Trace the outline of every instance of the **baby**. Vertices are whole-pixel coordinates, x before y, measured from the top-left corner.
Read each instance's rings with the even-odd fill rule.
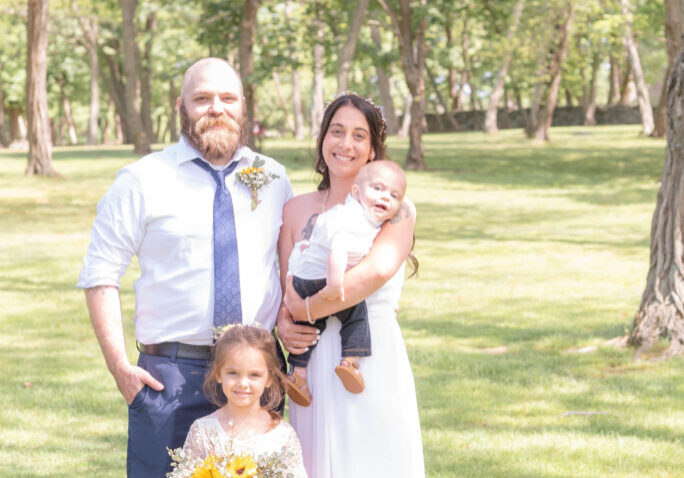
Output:
[[[345,202],[318,216],[309,241],[301,241],[295,244],[288,263],[289,273],[293,275],[294,288],[303,299],[319,292],[328,300],[344,300],[343,282],[345,271],[358,263],[369,251],[382,223],[393,218],[402,204],[406,188],[406,177],[398,164],[385,160],[368,162],[357,174],[351,193]],[[370,334],[366,304],[362,302],[335,314],[342,324],[340,332],[342,349],[342,359],[335,371],[345,388],[352,393],[362,393],[365,385],[359,369],[359,357],[371,356]],[[306,367],[313,349],[313,344],[304,354],[289,354],[288,359],[291,369],[286,385],[287,392],[292,401],[302,406],[309,406],[312,399],[306,380]],[[326,327],[327,317],[310,322],[322,332]]]

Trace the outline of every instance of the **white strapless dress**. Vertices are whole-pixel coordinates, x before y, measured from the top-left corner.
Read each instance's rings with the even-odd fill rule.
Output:
[[[308,384],[314,399],[309,407],[302,407],[290,402],[290,422],[298,434],[303,450],[304,462],[309,478],[378,478],[382,477],[403,478],[421,478],[425,477],[421,435],[413,377],[403,339],[396,318],[396,311],[404,279],[404,267],[366,302],[368,307],[372,349],[372,357],[360,358],[360,369],[365,381],[365,390],[360,394],[354,395],[345,390],[334,371],[341,358],[340,323],[336,318],[330,318],[326,328],[313,352],[307,370]]]

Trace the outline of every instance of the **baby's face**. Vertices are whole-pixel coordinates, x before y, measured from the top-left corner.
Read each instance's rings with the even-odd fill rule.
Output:
[[[358,190],[358,195],[357,199],[363,207],[367,217],[378,224],[390,219],[397,213],[403,201],[406,187],[406,180],[402,173],[392,168],[379,168],[371,171],[363,181],[357,186]]]

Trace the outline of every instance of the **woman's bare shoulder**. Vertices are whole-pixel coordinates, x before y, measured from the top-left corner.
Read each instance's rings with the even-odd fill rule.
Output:
[[[318,205],[320,192],[316,191],[303,194],[291,198],[284,206],[283,214],[286,218],[291,215],[298,215],[296,216],[304,215],[311,209]]]
[[[318,190],[313,192],[297,196],[288,201],[285,206],[283,212],[283,227],[291,233],[294,242],[304,239],[310,239],[312,230],[320,211],[321,194]]]

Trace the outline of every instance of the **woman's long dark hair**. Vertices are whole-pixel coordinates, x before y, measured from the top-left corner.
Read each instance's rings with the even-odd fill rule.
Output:
[[[369,127],[371,147],[375,154],[373,161],[386,159],[386,125],[381,108],[370,101],[353,93],[347,92],[338,96],[326,107],[317,138],[317,149],[315,167],[315,171],[322,176],[317,189],[322,191],[330,188],[330,180],[329,171],[324,159],[322,149],[324,140],[333,117],[337,110],[343,106],[352,106],[359,110],[365,117]],[[411,268],[410,277],[418,274],[419,262],[412,252],[415,244],[415,234],[410,252],[407,259]]]

